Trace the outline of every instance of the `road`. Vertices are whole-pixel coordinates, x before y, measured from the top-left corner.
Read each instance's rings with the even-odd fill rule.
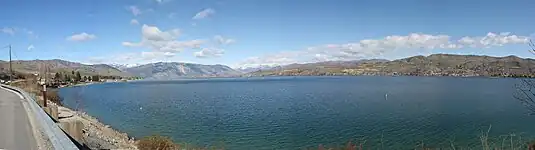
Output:
[[[23,106],[21,97],[13,92],[6,89],[0,88],[0,149],[15,150],[36,150],[37,146],[30,121],[26,110]]]

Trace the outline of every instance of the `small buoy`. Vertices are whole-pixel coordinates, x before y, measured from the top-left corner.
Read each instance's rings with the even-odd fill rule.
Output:
[[[141,107],[138,109],[142,110],[144,108]]]
[[[388,94],[386,92],[385,96],[385,100],[388,100]]]

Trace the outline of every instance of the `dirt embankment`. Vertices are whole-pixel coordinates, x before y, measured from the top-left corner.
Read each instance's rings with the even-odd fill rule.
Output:
[[[119,132],[113,129],[108,125],[106,125],[100,122],[95,118],[86,114],[86,113],[74,111],[66,107],[58,106],[59,117],[60,122],[66,122],[70,121],[75,120],[81,121],[83,125],[82,136],[82,140],[89,148],[94,149],[137,149],[134,138],[129,138],[127,134]]]

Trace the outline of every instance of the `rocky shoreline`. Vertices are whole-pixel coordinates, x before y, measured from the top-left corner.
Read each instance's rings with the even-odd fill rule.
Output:
[[[136,145],[136,141],[125,133],[122,133],[112,128],[108,125],[103,124],[94,117],[89,115],[84,112],[74,111],[66,107],[58,106],[59,118],[59,122],[79,121],[83,124],[82,135],[82,141],[84,145],[91,149],[137,149]]]

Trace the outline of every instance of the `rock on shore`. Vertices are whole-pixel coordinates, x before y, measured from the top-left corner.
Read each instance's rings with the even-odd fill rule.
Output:
[[[60,122],[66,122],[75,120],[82,122],[83,126],[82,133],[82,142],[88,147],[92,149],[138,149],[135,145],[135,141],[133,138],[129,138],[127,134],[119,132],[111,128],[111,127],[100,122],[95,118],[90,116],[83,112],[78,112],[62,106],[58,106]]]

